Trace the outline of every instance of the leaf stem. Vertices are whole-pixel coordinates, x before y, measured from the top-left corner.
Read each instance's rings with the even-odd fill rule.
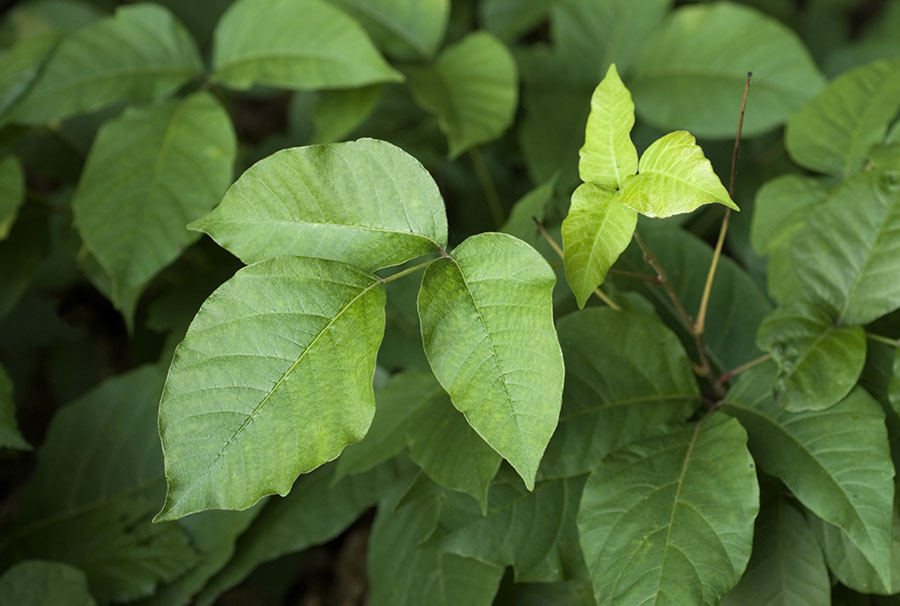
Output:
[[[485,193],[493,220],[496,228],[500,228],[505,222],[505,215],[495,185],[481,153],[477,146],[469,149],[469,155],[472,161],[476,174]]]
[[[380,279],[380,283],[387,283],[393,281],[418,270],[426,267],[432,263],[440,259],[450,257],[445,253],[443,253],[439,256],[428,260],[416,265],[400,271],[396,273]]]
[[[532,217],[541,235],[544,237],[560,258],[564,260],[564,251],[546,230],[542,223],[536,218],[536,217]],[[616,303],[598,287],[593,290],[594,294],[609,307],[616,311],[622,311],[622,308]]]
[[[900,339],[895,339],[872,333],[867,332],[866,334],[867,338],[873,341],[885,344],[896,348],[900,348]]]
[[[696,323],[694,327],[695,332],[702,335],[705,328],[705,319],[707,312],[710,293],[728,229],[731,212],[731,208],[727,208],[723,219],[701,299]],[[752,76],[752,72],[748,72],[741,104],[738,123],[732,157],[728,190],[729,196],[733,201],[734,195],[737,163],[739,154],[742,128],[748,94]]]
[[[772,358],[772,354],[768,353],[749,361],[719,376],[717,380],[721,385],[738,375]]]

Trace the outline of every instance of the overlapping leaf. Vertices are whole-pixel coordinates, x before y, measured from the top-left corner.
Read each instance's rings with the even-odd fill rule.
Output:
[[[8,156],[0,160],[0,240],[4,240],[8,236],[17,215],[19,206],[24,202],[25,187],[24,176],[20,161],[14,156]]]
[[[28,92],[37,79],[43,66],[55,48],[61,36],[56,33],[48,33],[28,38],[17,43],[3,55],[3,60],[0,64],[0,126],[8,121],[8,115],[13,111],[17,104]]]
[[[228,115],[212,95],[200,92],[181,100],[130,109],[104,125],[93,145],[72,204],[76,226],[86,246],[110,280],[113,301],[130,322],[136,296],[156,273],[179,256],[185,246],[199,238],[199,234],[188,231],[185,224],[206,214],[221,197],[230,183],[236,151],[236,141]]]
[[[76,114],[94,111],[117,102],[142,100],[166,96],[200,73],[202,65],[196,46],[183,26],[164,8],[149,3],[120,7],[114,16],[103,19],[70,34],[60,43],[42,71],[40,77],[10,115],[10,120],[30,124],[62,119]]]
[[[517,470],[529,488],[533,487],[538,464],[557,423],[563,384],[563,364],[552,316],[552,291],[556,276],[540,254],[523,242],[505,234],[488,233],[470,237],[452,252],[450,257],[437,260],[426,269],[418,299],[419,314],[425,351],[435,376],[450,395],[454,406],[463,413],[474,430]]]
[[[20,432],[16,421],[15,408],[13,397],[13,385],[11,380],[2,366],[0,366],[0,448],[8,448],[24,450],[30,449],[29,445],[22,436]]]
[[[754,521],[760,505],[754,462],[746,448],[747,434],[736,420],[717,414],[668,434],[633,443],[607,456],[587,480],[577,518],[581,542],[598,604],[640,604],[649,603],[716,605],[721,597],[737,583],[750,557]]]
[[[450,11],[450,0],[431,0],[424,2],[417,0],[329,0],[335,4],[343,8],[358,20],[368,32],[377,45],[384,49],[387,54],[401,60],[413,61],[432,57],[443,39]]]
[[[282,255],[295,255],[333,259],[372,269],[395,265],[426,253],[440,251],[447,243],[447,226],[442,197],[433,179],[419,162],[399,148],[384,141],[364,139],[355,142],[287,149],[277,152],[248,169],[228,191],[220,205],[206,217],[191,224],[191,228],[203,231],[247,264]]]
[[[518,200],[511,210],[508,218],[500,231],[507,233],[534,245],[541,239],[535,220],[543,222],[549,206],[554,198],[556,185],[558,181],[559,173],[555,173],[549,179],[526,194]]]
[[[64,563],[35,560],[27,560],[18,563],[6,570],[0,578],[0,606],[38,606],[46,604],[66,604],[72,606],[94,606],[96,603],[89,590],[84,573],[78,569]]]
[[[216,28],[213,52],[213,77],[227,86],[238,89],[249,89],[254,83],[296,89],[347,88],[381,82],[402,80],[402,76],[385,62],[361,27],[351,18],[335,7],[321,0],[238,0],[223,16]]]
[[[207,298],[175,353],[160,404],[159,425],[166,462],[168,493],[158,520],[173,519],[210,508],[245,509],[269,493],[287,494],[297,476],[337,457],[346,445],[361,440],[375,413],[372,383],[376,355],[384,330],[384,287],[374,275],[341,262],[303,257],[280,257],[244,268]]]
[[[789,245],[796,235],[800,233],[817,208],[825,204],[829,194],[828,184],[822,180],[807,176],[790,174],[777,177],[763,184],[756,195],[753,208],[751,236],[752,245],[758,254],[770,253],[777,248]]]

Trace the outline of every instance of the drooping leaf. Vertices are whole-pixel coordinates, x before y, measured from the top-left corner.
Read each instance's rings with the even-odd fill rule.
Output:
[[[169,11],[157,5],[147,3],[118,8],[114,16],[103,19],[74,32],[61,41],[28,94],[20,100],[10,117],[12,121],[34,124],[94,111],[118,102],[144,100],[168,96],[202,71],[202,63],[194,42],[184,28]]]
[[[3,60],[0,64],[0,126],[8,122],[8,115],[13,111],[17,104],[28,92],[39,76],[43,66],[55,48],[61,36],[57,33],[48,33],[28,38],[19,42],[3,55]]]
[[[64,563],[35,560],[27,560],[16,564],[5,571],[0,578],[0,606],[43,606],[53,604],[66,604],[72,606],[94,606],[96,602],[90,593],[84,573],[78,569]]]
[[[744,135],[760,134],[779,125],[825,85],[825,81],[800,39],[785,25],[750,8],[733,3],[722,2],[708,5],[687,5],[673,12],[658,32],[648,41],[636,62],[630,88],[636,100],[638,114],[646,121],[660,128],[683,128],[703,138],[733,138],[748,70],[753,72],[752,94],[743,126]]]
[[[342,140],[365,121],[370,116],[381,96],[383,85],[371,85],[363,87],[348,89],[327,90],[314,93],[306,93],[317,95],[311,114],[314,131],[310,142],[317,144],[329,143]]]
[[[866,360],[866,334],[861,326],[836,326],[832,315],[826,307],[808,302],[799,302],[789,306],[776,308],[761,324],[757,337],[760,348],[771,353],[779,369],[776,379],[777,400],[787,411],[824,410],[842,400],[856,384]]]
[[[576,189],[572,196],[569,212],[562,226],[562,234],[566,275],[579,307],[583,308],[596,287],[603,283],[609,270],[631,241],[637,222],[637,213],[630,207],[623,204],[621,192],[597,186],[591,183],[584,183]]]
[[[638,166],[638,155],[629,135],[634,124],[634,106],[631,95],[622,82],[616,70],[615,64],[611,64],[605,77],[596,88],[591,99],[591,110],[586,127],[585,142],[580,151],[579,173],[582,181],[599,186],[615,189],[621,188],[626,178],[636,173]]]
[[[752,555],[746,571],[739,584],[722,599],[720,606],[818,606],[829,604],[831,588],[828,573],[822,553],[812,529],[802,513],[785,499],[778,497],[763,504],[756,526]]]
[[[450,11],[450,0],[429,0],[425,2],[418,0],[330,0],[356,18],[367,31],[375,43],[390,56],[400,60],[413,61],[432,57],[439,47],[444,36]]]
[[[442,551],[472,558],[498,566],[513,566],[516,582],[555,582],[573,578],[586,578],[587,574],[582,557],[575,520],[586,476],[537,483],[533,492],[527,491],[513,474],[506,474],[492,484],[487,512],[483,512],[470,501],[454,495],[450,496],[442,506],[437,528],[426,544]]]
[[[790,118],[785,129],[785,145],[792,159],[801,166],[845,179],[862,167],[871,146],[882,141],[890,121],[900,108],[900,60],[881,60],[842,74]]]
[[[0,240],[6,239],[17,216],[19,207],[23,203],[25,196],[25,183],[21,164],[16,156],[8,156],[0,160]]]
[[[789,244],[798,233],[800,233],[817,208],[825,204],[829,194],[828,184],[822,180],[807,176],[789,174],[777,177],[763,184],[757,193],[754,203],[752,217],[751,242],[756,252],[762,255]]]
[[[525,243],[505,234],[486,233],[470,237],[452,252],[450,257],[437,260],[426,269],[418,299],[418,308],[425,352],[436,377],[476,432],[517,470],[529,488],[533,487],[538,464],[557,423],[561,399],[564,369],[552,316],[552,291],[556,276],[542,256]]]
[[[541,477],[567,477],[589,472],[609,453],[652,432],[665,432],[670,425],[686,420],[699,406],[699,391],[687,356],[678,338],[653,317],[629,312],[617,312],[608,308],[591,308],[567,316],[559,321],[558,329],[567,367],[566,384],[559,426],[550,443],[541,468]]]
[[[440,129],[448,137],[450,158],[454,158],[471,147],[494,140],[502,134],[512,123],[517,103],[518,89],[518,77],[515,61],[503,43],[487,32],[474,32],[443,51],[432,66],[408,69],[408,74],[411,93],[418,104],[438,117]]]
[[[860,174],[844,183],[831,197],[825,206],[811,218],[792,246],[791,255],[794,270],[804,288],[836,309],[838,324],[865,324],[900,307],[900,280],[893,279],[900,271],[900,185],[896,173],[871,171]]]
[[[30,450],[30,446],[22,436],[15,418],[15,406],[13,398],[13,383],[3,367],[0,365],[0,448],[7,448],[23,450]]]
[[[746,448],[747,434],[736,420],[717,414],[671,433],[630,444],[605,457],[588,479],[577,516],[581,542],[598,604],[638,604],[647,603],[715,605],[723,595],[737,583],[750,557],[754,521],[760,505],[754,462]]]
[[[102,127],[92,148],[72,203],[75,224],[87,248],[110,279],[113,301],[130,323],[133,312],[133,301],[154,275],[180,255],[182,250],[200,236],[184,228],[187,223],[206,214],[223,195],[231,180],[236,150],[236,140],[228,115],[212,95],[201,91],[184,99],[130,109]]]
[[[7,562],[10,556],[56,560],[76,566],[86,574],[92,593],[102,602],[131,600],[151,594],[157,585],[179,577],[196,563],[196,555],[182,529],[173,523],[152,524],[150,518],[162,498],[164,489],[162,461],[154,419],[163,377],[158,367],[146,366],[108,380],[78,400],[60,410],[51,421],[46,437],[38,451],[36,471],[18,496],[14,532],[10,533],[3,559]]]
[[[774,380],[774,364],[767,363],[743,373],[724,401],[721,410],[739,419],[747,429],[754,458],[766,473],[779,477],[798,499],[817,516],[844,529],[852,541],[873,562],[880,579],[890,579],[891,519],[894,468],[891,461],[883,413],[879,405],[861,388],[854,389],[847,398],[827,410],[793,413],[785,410],[775,402],[771,390]]]
[[[298,257],[279,257],[244,268],[212,294],[203,305],[175,353],[160,403],[159,424],[165,458],[168,495],[157,520],[175,519],[205,509],[246,509],[267,494],[287,494],[298,474],[307,472],[337,457],[347,444],[358,442],[368,429],[374,412],[372,380],[377,352],[384,329],[384,290],[381,281],[366,271],[335,261]]]
[[[384,141],[364,139],[358,141],[282,150],[257,163],[247,170],[229,190],[219,206],[207,216],[191,224],[191,228],[203,231],[247,264],[282,255],[296,255],[332,259],[371,269],[395,265],[426,253],[440,251],[447,244],[447,224],[442,198],[435,182],[420,163],[398,147]]]
[[[534,221],[543,222],[546,215],[547,209],[554,197],[556,185],[558,181],[559,173],[555,173],[549,179],[526,194],[514,204],[505,223],[500,231],[507,233],[534,245],[539,241],[541,235]]]
[[[229,87],[242,90],[258,84],[295,89],[348,88],[382,82],[403,80],[401,75],[387,64],[364,31],[354,20],[330,4],[320,0],[239,0],[228,9],[216,27],[213,50],[213,79]]]
[[[692,135],[684,131],[676,131],[658,139],[645,150],[640,159],[638,175],[626,176],[622,190],[621,202],[642,214],[652,217],[667,217],[675,214],[688,213],[705,204],[718,203],[735,210],[739,210],[718,178]]]

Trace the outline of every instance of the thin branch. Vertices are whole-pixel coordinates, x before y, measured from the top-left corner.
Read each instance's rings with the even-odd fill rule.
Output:
[[[703,292],[694,331],[702,335],[704,331],[709,298],[718,263],[723,247],[728,228],[731,211],[730,207],[726,209]],[[752,72],[748,72],[742,99],[732,158],[729,182],[729,196],[733,201],[734,195],[737,163],[739,154],[742,128],[748,94],[752,76]]]
[[[473,147],[469,149],[469,154],[472,161],[477,176],[485,193],[495,227],[499,228],[505,223],[505,216],[500,199],[492,178],[481,153],[478,147]]]
[[[772,354],[768,353],[749,361],[719,376],[717,380],[720,385],[725,383],[740,374],[772,358]]]
[[[867,338],[873,341],[885,344],[896,348],[900,348],[900,339],[895,339],[872,333],[867,332],[866,334]]]
[[[421,269],[442,258],[446,258],[449,256],[444,253],[444,254],[403,270],[380,279],[379,281],[383,283],[387,283],[395,280]]]
[[[564,251],[546,230],[541,222],[536,217],[532,217],[541,235],[544,237],[560,258],[564,260]],[[593,293],[605,303],[609,307],[616,311],[620,311],[623,309],[616,303],[598,287],[593,290]]]

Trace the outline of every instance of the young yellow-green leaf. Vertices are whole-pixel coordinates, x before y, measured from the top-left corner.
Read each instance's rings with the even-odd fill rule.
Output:
[[[562,226],[566,278],[575,296],[579,308],[583,308],[592,293],[605,279],[608,271],[631,241],[637,222],[637,213],[631,208],[622,204],[620,192],[585,182],[576,189],[572,196],[569,212]]]
[[[701,5],[686,5],[671,13],[661,28],[648,40],[642,40],[644,47],[635,64],[630,82],[639,115],[648,122],[660,128],[683,128],[699,136],[733,139],[748,69],[753,72],[753,83],[743,128],[744,135],[760,134],[779,125],[824,86],[825,82],[810,54],[797,34],[786,25],[749,7],[728,1]]]
[[[555,274],[542,256],[524,242],[506,234],[486,233],[469,237],[447,257],[434,262],[426,269],[418,299],[418,308],[425,352],[434,374],[476,432],[515,468],[529,488],[533,488],[538,464],[557,423],[561,401],[564,373],[563,360],[553,323],[552,298]]]
[[[0,240],[6,239],[18,214],[18,210],[25,197],[25,184],[24,175],[21,164],[16,156],[8,156],[0,160]]]
[[[425,109],[437,116],[440,129],[447,136],[449,143],[449,155],[451,159],[472,147],[498,138],[512,123],[516,109],[518,92],[518,78],[515,60],[504,44],[487,32],[474,32],[443,51],[432,66],[409,68],[407,73],[411,92],[416,102]]]
[[[200,236],[184,228],[188,222],[201,217],[215,205],[230,184],[236,149],[235,136],[227,113],[210,93],[198,92],[184,99],[131,108],[102,127],[93,145],[72,203],[75,224],[87,248],[110,278],[113,301],[130,322],[136,297],[155,274],[179,256],[183,249]]]
[[[720,602],[720,606],[819,606],[830,603],[831,585],[825,561],[813,530],[801,512],[790,502],[780,496],[763,503],[756,525],[752,555],[746,571],[741,580]]]
[[[229,87],[244,90],[258,84],[295,89],[348,88],[380,82],[403,80],[402,75],[388,65],[376,49],[362,28],[352,19],[335,7],[321,0],[239,0],[228,9],[215,28],[213,53],[213,78]]]
[[[559,425],[549,445],[541,467],[541,477],[567,477],[590,472],[607,454],[632,441],[648,436],[650,432],[663,433],[671,425],[685,421],[699,407],[700,395],[687,354],[676,336],[654,317],[628,312],[619,312],[605,308],[592,308],[566,316],[558,322],[559,336],[565,359],[567,376]]]
[[[94,606],[96,603],[89,590],[86,577],[82,571],[65,563],[36,560],[27,560],[18,563],[7,569],[0,578],[0,606],[42,606],[56,604],[65,604],[71,606]]]
[[[357,141],[282,150],[260,161],[247,170],[227,192],[221,204],[206,217],[191,224],[191,228],[203,231],[247,264],[282,255],[308,256],[338,260],[369,269],[375,269],[399,264],[426,253],[440,251],[447,244],[447,224],[442,197],[433,179],[416,159],[392,144],[374,139],[362,139]]]
[[[662,217],[691,212],[703,204],[719,203],[735,210],[739,210],[718,178],[692,135],[684,130],[667,134],[654,142],[643,153],[639,162],[639,174],[626,177],[622,191],[621,202],[642,214],[652,217]]]
[[[845,182],[830,198],[828,203],[808,221],[792,245],[791,256],[793,267],[802,287],[836,309],[838,324],[866,324],[900,307],[900,280],[894,278],[900,274],[900,189],[900,177],[892,171],[866,171]]]
[[[581,543],[598,604],[658,604],[715,606],[721,597],[737,583],[750,557],[754,521],[759,508],[759,491],[754,463],[746,446],[747,434],[738,422],[719,413],[671,433],[635,442],[605,457],[588,479],[577,516]]]
[[[315,258],[281,257],[245,267],[213,293],[203,305],[175,353],[160,403],[159,425],[165,460],[169,494],[157,520],[175,519],[205,509],[246,509],[267,494],[287,494],[298,474],[305,473],[337,457],[346,445],[361,440],[371,423],[375,405],[372,384],[376,355],[384,330],[384,288],[377,276],[343,263]]]
[[[0,63],[0,126],[8,122],[8,116],[14,109],[16,105],[28,92],[40,75],[41,69],[54,50],[61,37],[60,33],[51,32],[21,40],[4,54]]]
[[[595,89],[591,99],[591,110],[586,127],[585,142],[580,151],[579,173],[582,181],[604,187],[615,189],[621,188],[626,177],[636,173],[638,166],[637,150],[631,140],[630,133],[634,123],[634,106],[631,95],[621,80],[614,64],[611,64],[605,77]]]
[[[778,248],[789,244],[804,227],[817,208],[825,203],[829,195],[829,185],[824,180],[802,175],[788,174],[772,179],[763,184],[756,194],[752,213],[751,242],[754,249],[759,255],[767,254]]]
[[[866,360],[866,334],[861,326],[836,326],[832,315],[826,307],[803,301],[775,310],[764,320],[758,331],[757,342],[760,348],[771,353],[779,369],[776,379],[777,400],[787,411],[824,410],[842,400],[856,384]]]
[[[844,529],[857,548],[865,554],[882,580],[890,578],[891,526],[894,469],[890,455],[882,408],[861,388],[854,389],[846,399],[826,410],[794,413],[785,410],[773,399],[774,364],[767,363],[744,373],[728,394],[720,410],[739,419],[749,433],[749,443],[755,459],[764,471],[781,479],[798,500],[819,517]]]
[[[30,446],[22,436],[17,424],[15,414],[15,406],[13,398],[13,384],[2,365],[0,368],[0,448],[8,448],[22,450],[30,450]]]
[[[406,61],[415,61],[432,57],[443,40],[450,11],[450,0],[328,0],[341,7],[360,22],[378,46],[393,58]]]
[[[28,94],[20,100],[10,117],[12,121],[32,124],[61,119],[81,113],[91,112],[118,102],[159,98],[170,94],[201,72],[202,63],[195,45],[189,34],[169,11],[157,5],[148,3],[119,7],[114,15],[75,31],[61,41]]]
[[[871,146],[882,141],[890,121],[900,108],[900,60],[884,60],[871,63],[840,75],[787,121],[785,133],[785,145],[792,159],[803,167],[845,179],[862,167]]]

